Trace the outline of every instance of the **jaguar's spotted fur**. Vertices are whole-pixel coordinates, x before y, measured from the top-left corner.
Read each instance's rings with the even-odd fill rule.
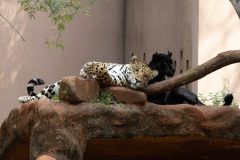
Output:
[[[153,78],[159,74],[156,70],[151,70],[148,65],[142,62],[135,56],[133,56],[131,62],[128,64],[107,63],[99,62],[90,62],[86,63],[80,71],[80,77],[85,78],[91,77],[98,80],[102,87],[115,86],[122,86],[131,88],[136,89],[140,89],[146,87],[149,81]],[[60,81],[52,84],[44,88],[40,93],[36,94],[34,91],[34,86],[44,84],[44,82],[40,79],[33,79],[29,81],[27,86],[28,96],[22,96],[18,98],[18,101],[22,103],[26,103],[26,102],[38,99],[42,99],[46,98],[51,99],[55,95],[59,95]]]

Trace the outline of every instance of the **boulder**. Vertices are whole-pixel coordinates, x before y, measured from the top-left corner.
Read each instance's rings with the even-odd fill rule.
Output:
[[[61,82],[61,86],[59,92],[59,99],[65,101],[72,103],[89,102],[99,96],[100,88],[99,84],[97,80],[91,79],[81,79],[77,77],[64,77]],[[106,87],[108,88],[103,88],[102,91],[109,92],[111,92],[116,99],[121,102],[129,104],[134,104],[143,105],[147,102],[147,98],[146,93],[135,90],[123,87]]]
[[[109,88],[104,88],[103,91],[107,92],[111,92],[115,98],[119,100],[119,101],[127,104],[131,104],[144,105],[147,101],[147,97],[145,93],[143,92],[138,91],[124,87],[107,87]]]
[[[90,101],[95,98],[98,97],[100,91],[100,87],[98,82],[96,80],[92,79],[86,79],[88,80],[77,78],[79,77],[64,77],[61,82],[60,88],[59,91],[59,99],[62,100],[67,101],[71,103],[87,102]]]
[[[9,160],[33,160],[37,159],[76,160],[91,160],[95,159],[100,160],[125,160],[129,159],[148,160],[172,160],[177,159],[192,160],[190,159],[199,160],[205,159],[216,160],[236,160],[240,159],[239,155],[240,149],[240,113],[239,109],[227,107],[212,108],[204,106],[202,107],[197,107],[189,105],[167,105],[163,106],[147,103],[144,105],[120,105],[116,104],[110,105],[85,103],[75,104],[46,100],[40,100],[24,104],[12,110],[1,126],[0,131],[0,159]]]

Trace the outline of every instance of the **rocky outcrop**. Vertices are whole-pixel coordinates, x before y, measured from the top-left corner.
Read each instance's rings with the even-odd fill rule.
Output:
[[[162,106],[149,103],[142,105],[116,104],[112,105],[94,104],[90,103],[72,104],[47,100],[41,100],[25,104],[11,111],[10,115],[3,123],[0,129],[0,159],[11,160],[25,160],[29,159],[34,160],[44,160],[48,159],[55,160],[80,160],[84,158],[85,160],[100,159],[108,160],[143,159],[160,160],[181,159],[217,159],[219,160],[224,159],[233,160],[240,159],[239,153],[240,149],[240,110],[227,107],[212,108],[208,107],[196,107],[188,105],[171,105]]]
[[[131,89],[123,87],[110,87],[102,89],[102,91],[109,92],[113,94],[113,96],[121,102],[126,103],[124,104],[129,104],[144,105],[147,101],[147,97],[145,93],[140,91],[138,91]]]
[[[71,103],[76,103],[92,101],[91,100],[98,97],[100,91],[100,87],[98,82],[96,80],[92,79],[84,80],[86,79],[80,79],[77,77],[64,77],[61,81],[61,86],[59,90],[59,99],[64,100],[62,101],[67,101]]]
[[[83,80],[85,79],[80,79],[77,77],[64,77],[61,82],[61,85],[59,93],[59,99],[65,101],[72,103],[89,102],[90,102],[94,99],[98,98],[99,96],[100,91],[107,92],[111,92],[114,97],[118,101],[122,103],[131,104],[144,105],[147,101],[147,97],[145,93],[140,91],[135,90],[123,87],[114,87],[100,88],[98,81],[91,79]]]

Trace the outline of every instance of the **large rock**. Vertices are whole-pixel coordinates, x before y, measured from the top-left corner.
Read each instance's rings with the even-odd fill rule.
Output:
[[[86,79],[88,80],[82,79],[77,78],[79,77],[64,77],[61,82],[61,86],[59,92],[59,99],[62,100],[67,101],[71,103],[88,102],[98,97],[99,96],[100,88],[99,84],[96,80],[92,79]],[[102,91],[109,92],[111,92],[116,99],[121,102],[128,104],[133,104],[144,105],[147,101],[147,97],[145,93],[131,89],[123,87],[109,87],[107,88],[103,88]]]
[[[147,97],[145,93],[143,92],[138,91],[131,89],[123,87],[107,87],[109,88],[104,88],[103,91],[107,92],[111,92],[115,98],[119,99],[118,100],[127,104],[131,104],[144,105],[147,101]]]
[[[96,80],[92,79],[86,79],[88,80],[77,78],[79,77],[64,77],[61,82],[61,86],[59,90],[59,99],[73,103],[86,102],[90,101],[93,99],[98,97],[99,96],[100,88],[99,84]]]
[[[227,107],[214,108],[206,107],[196,107],[188,105],[169,105],[163,106],[147,103],[143,106],[131,105],[109,105],[84,103],[70,105],[63,102],[56,102],[48,100],[41,100],[24,104],[20,107],[13,109],[0,128],[0,159],[9,160],[28,160],[30,156],[31,160],[55,159],[58,160],[80,160],[84,158],[86,160],[125,160],[129,159],[148,160],[173,160],[177,159],[192,160],[190,159],[198,160],[207,159],[216,160],[236,160],[240,159],[239,153],[240,151],[240,110]]]

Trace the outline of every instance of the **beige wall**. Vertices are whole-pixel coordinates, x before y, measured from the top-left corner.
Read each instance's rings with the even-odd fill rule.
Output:
[[[192,61],[197,62],[197,56],[192,57],[192,53],[197,54],[197,50],[198,8],[198,0],[186,0],[182,1],[176,0],[132,0],[126,2],[126,43],[125,47],[126,61],[130,59],[132,51],[133,52],[143,59],[143,53],[146,52],[147,54],[146,56],[147,64],[150,60],[152,54],[156,51],[163,52],[165,53],[169,50],[173,52],[174,59],[177,60],[177,73],[178,75],[182,69],[182,73],[187,70],[186,61],[189,60],[189,68],[193,67]],[[180,59],[180,53],[182,49],[183,55],[182,59]]]
[[[132,1],[127,1],[126,6],[127,6],[126,13],[126,49],[125,47],[126,57],[127,62],[131,56],[132,51],[133,52],[142,58],[145,51],[147,54],[147,60],[151,60],[151,54],[156,51],[165,52],[168,50],[172,50],[175,54],[177,52],[177,48],[175,44],[177,43],[177,17],[176,18],[177,12],[176,10],[177,6],[174,0],[147,0],[149,1],[141,0],[130,0]]]
[[[123,50],[124,12],[123,13],[124,1],[122,0],[116,0],[112,1],[108,0],[99,0],[91,6],[91,16],[77,15],[73,22],[68,25],[65,33],[64,31],[63,39],[65,46],[64,50],[46,48],[44,42],[48,37],[53,35],[54,31],[51,23],[46,15],[39,15],[36,20],[29,20],[25,12],[19,10],[19,6],[15,3],[11,1],[1,1],[0,9],[0,13],[10,20],[16,27],[27,41],[23,42],[19,37],[9,26],[4,20],[0,18],[0,74],[0,102],[1,106],[0,123],[7,116],[10,110],[18,105],[17,100],[18,97],[26,94],[26,84],[29,79],[37,77],[44,79],[47,84],[51,83],[62,78],[64,76],[78,75],[81,66],[86,62],[92,60],[101,61],[124,62]]]
[[[240,43],[240,21],[232,6],[230,2],[226,0],[214,0],[208,1],[204,0],[200,0],[199,3],[199,50],[198,48],[199,55],[198,64],[201,64],[212,58],[221,52],[229,50],[235,50],[240,48],[239,41]],[[239,82],[240,74],[239,70],[240,66],[239,64],[235,64],[223,68],[205,77],[198,81],[199,93],[204,93],[206,94],[210,92],[217,92],[223,88],[223,79],[227,79],[229,81],[230,87],[234,95],[235,99],[237,99],[239,104],[240,96],[239,92],[240,90],[240,86]]]

